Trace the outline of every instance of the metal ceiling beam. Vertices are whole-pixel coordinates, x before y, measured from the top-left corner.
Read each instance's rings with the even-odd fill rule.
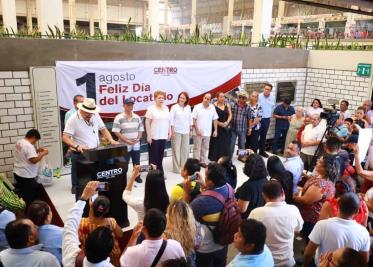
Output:
[[[359,9],[358,10],[349,8],[347,7],[331,5],[331,4],[320,3],[311,1],[303,0],[284,0],[284,1],[298,4],[312,6],[322,8],[337,10],[339,11],[353,13],[364,15],[373,16],[373,12],[371,12]]]

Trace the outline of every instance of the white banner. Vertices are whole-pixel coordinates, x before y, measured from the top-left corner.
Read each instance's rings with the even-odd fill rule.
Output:
[[[73,97],[78,94],[96,99],[96,103],[101,107],[101,117],[113,117],[122,110],[123,100],[130,97],[135,101],[134,109],[138,114],[143,114],[149,106],[153,104],[154,99],[153,95],[155,90],[164,90],[167,94],[164,104],[169,105],[176,103],[178,94],[183,91],[187,91],[190,97],[190,104],[194,105],[202,101],[203,95],[207,92],[215,93],[219,91],[227,92],[239,86],[241,82],[242,61],[56,61],[59,104],[61,109],[67,110],[73,107]]]

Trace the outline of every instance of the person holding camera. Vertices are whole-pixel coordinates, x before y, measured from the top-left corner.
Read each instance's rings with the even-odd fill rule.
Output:
[[[133,186],[135,179],[139,176],[140,172],[141,166],[137,165],[133,168],[131,176],[123,193],[122,197],[125,202],[137,212],[139,222],[143,219],[145,215],[146,211],[152,208],[156,208],[165,213],[166,213],[169,203],[169,198],[167,193],[163,171],[156,169],[156,165],[150,165],[151,167],[146,177],[144,193],[143,197],[135,197],[132,191]]]

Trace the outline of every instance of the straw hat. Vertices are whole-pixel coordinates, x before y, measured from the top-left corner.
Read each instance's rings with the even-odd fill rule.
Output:
[[[239,91],[238,93],[238,97],[241,96],[245,98],[247,98],[247,93],[246,92],[242,90],[243,91]]]
[[[90,98],[85,98],[83,103],[78,103],[77,106],[79,110],[82,110],[88,113],[91,113],[96,114],[100,111],[100,107],[96,106],[95,101],[94,99]]]

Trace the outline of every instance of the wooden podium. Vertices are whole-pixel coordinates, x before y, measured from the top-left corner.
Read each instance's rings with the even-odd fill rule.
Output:
[[[118,145],[111,145],[88,150],[83,153],[84,159],[77,161],[77,170],[78,184],[76,192],[78,198],[79,198],[87,183],[92,180],[109,183],[109,191],[98,193],[107,196],[110,200],[110,212],[107,217],[113,217],[121,227],[125,227],[129,225],[128,216],[127,205],[121,198],[127,182],[126,176],[128,168],[128,162],[115,160],[115,158],[122,158],[128,155],[127,148],[125,145],[120,144]],[[84,215],[88,215],[89,206]]]

